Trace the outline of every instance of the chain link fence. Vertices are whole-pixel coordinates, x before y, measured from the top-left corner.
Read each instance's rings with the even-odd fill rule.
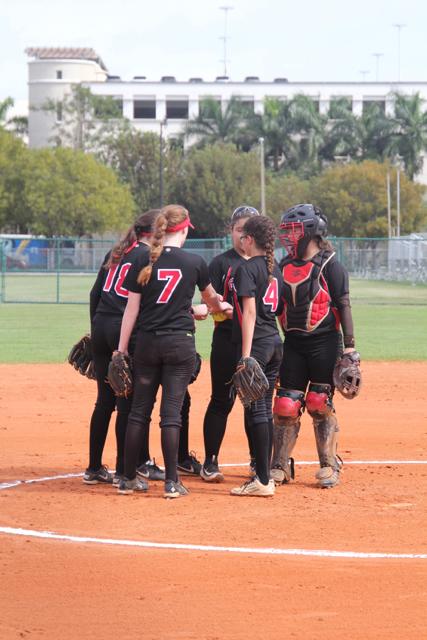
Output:
[[[1,269],[0,302],[27,303],[87,303],[89,292],[105,255],[113,244],[113,240],[103,240],[67,238],[44,238],[28,236],[9,235],[0,237],[0,265]],[[353,277],[375,280],[403,281],[419,284],[427,284],[427,237],[415,236],[389,239],[383,238],[336,238],[332,239],[338,257]],[[231,244],[229,237],[222,238],[186,240],[185,250],[201,255],[209,263],[214,256],[230,248]],[[275,256],[279,260],[284,254],[284,250],[278,245]]]

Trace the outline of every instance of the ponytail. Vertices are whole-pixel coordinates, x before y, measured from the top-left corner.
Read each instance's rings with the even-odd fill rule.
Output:
[[[153,264],[158,260],[163,250],[164,242],[164,238],[168,224],[167,219],[163,213],[160,213],[157,217],[154,223],[151,240],[150,255],[150,263],[146,267],[142,269],[138,275],[137,282],[143,286],[147,284],[151,276]]]
[[[104,267],[107,270],[119,263],[125,253],[134,245],[139,241],[140,237],[151,235],[151,230],[154,222],[157,216],[160,212],[160,209],[152,209],[142,214],[136,219],[134,223],[127,231],[121,240],[114,246]]]

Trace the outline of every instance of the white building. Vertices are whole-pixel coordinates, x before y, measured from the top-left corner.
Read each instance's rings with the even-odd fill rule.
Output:
[[[233,96],[237,96],[253,108],[256,113],[262,113],[264,98],[269,97],[288,99],[298,94],[304,94],[312,98],[321,113],[327,113],[331,100],[344,97],[348,98],[354,114],[361,115],[365,106],[373,102],[379,103],[388,115],[393,112],[393,94],[399,92],[410,95],[417,93],[427,101],[427,82],[292,82],[285,78],[277,78],[271,81],[264,81],[251,75],[238,82],[221,76],[215,79],[191,78],[181,81],[167,75],[155,81],[142,76],[134,76],[132,80],[125,80],[109,74],[103,62],[93,49],[63,48],[30,48],[25,51],[33,59],[29,61],[29,146],[34,147],[49,146],[56,118],[54,113],[48,113],[38,110],[47,100],[60,101],[70,91],[72,84],[81,83],[97,95],[114,97],[122,104],[123,114],[138,130],[159,132],[161,123],[166,124],[165,135],[176,136],[182,129],[187,120],[198,116],[200,101],[208,96],[217,99],[223,106]],[[427,183],[427,165],[420,181]]]

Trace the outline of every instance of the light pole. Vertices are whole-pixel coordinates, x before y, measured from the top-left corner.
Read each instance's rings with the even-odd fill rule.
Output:
[[[390,176],[390,172],[388,168],[387,173],[387,209],[388,231],[388,237],[390,238],[392,237],[391,216],[391,193]]]
[[[366,80],[366,75],[370,73],[369,70],[360,70],[360,74],[362,75],[362,82],[365,82]]]
[[[385,54],[381,53],[375,53],[371,54],[376,58],[376,82],[380,81],[379,80],[379,59]]]
[[[259,140],[260,148],[260,180],[261,202],[261,214],[266,215],[265,187],[265,176],[264,153],[264,138],[260,136]]]
[[[399,239],[400,237],[400,221],[401,217],[400,210],[400,158],[396,167],[396,200],[397,222],[397,227],[396,234]]]
[[[160,144],[159,167],[159,204],[160,208],[163,208],[164,198],[164,178],[163,180],[164,172],[163,166],[164,164],[163,141],[163,127],[165,127],[167,123],[166,117],[164,120],[160,121]]]
[[[396,23],[392,25],[397,29],[398,37],[398,47],[397,56],[398,68],[397,81],[400,82],[400,57],[401,49],[400,45],[401,39],[401,31],[405,26],[406,28],[406,24],[400,23]]]
[[[223,74],[225,77],[228,75],[227,70],[227,61],[228,63],[227,54],[227,45],[229,37],[228,34],[228,12],[234,9],[234,7],[227,5],[223,6],[220,6],[219,9],[224,12],[224,35],[220,38],[223,42],[223,59],[222,61],[224,65],[224,69]]]

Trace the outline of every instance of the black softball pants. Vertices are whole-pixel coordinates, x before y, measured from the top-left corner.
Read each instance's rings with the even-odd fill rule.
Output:
[[[203,429],[205,452],[205,462],[209,462],[213,456],[218,456],[219,452],[226,430],[227,418],[233,407],[235,398],[231,391],[231,379],[235,371],[237,359],[236,354],[237,346],[231,342],[231,333],[218,327],[213,332],[210,360],[211,384],[211,398],[204,419]],[[247,417],[245,414],[245,429],[248,440],[250,454],[253,458],[253,450]]]
[[[305,392],[309,382],[331,385],[333,392],[333,372],[336,361],[342,350],[342,340],[341,333],[337,331],[330,331],[324,334],[308,336],[295,336],[291,333],[286,334],[283,350],[283,358],[280,369],[280,383],[281,387]]]
[[[134,391],[131,411],[129,416],[125,444],[125,457],[124,474],[129,479],[135,478],[139,454],[144,435],[151,422],[151,416],[159,386],[162,385],[162,395],[160,411],[161,442],[167,480],[177,481],[177,462],[179,439],[181,424],[181,411],[185,394],[194,370],[196,354],[194,334],[176,331],[172,333],[140,331],[137,336],[134,358]]]
[[[92,325],[91,332],[97,387],[97,396],[95,406],[90,423],[89,452],[89,470],[98,471],[102,464],[102,457],[110,421],[113,412],[117,407],[117,414],[115,426],[117,450],[116,471],[119,475],[123,473],[124,446],[127,421],[131,406],[131,398],[117,398],[109,384],[106,382],[108,367],[113,351],[117,349],[119,341],[122,317],[102,314],[96,314]]]
[[[266,375],[269,385],[267,392],[261,399],[252,404],[245,412],[247,416],[256,465],[257,476],[263,484],[268,484],[270,473],[270,464],[272,448],[273,426],[272,399],[282,359],[283,346],[280,336],[277,334],[271,337],[254,340],[251,351],[251,356],[257,360]],[[241,345],[238,346],[241,354]]]

